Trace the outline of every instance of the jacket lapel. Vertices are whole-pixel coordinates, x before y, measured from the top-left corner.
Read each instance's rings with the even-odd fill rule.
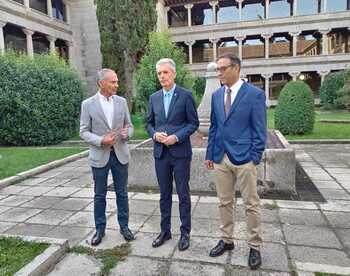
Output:
[[[226,118],[224,117],[226,116],[225,113],[225,105],[224,100],[225,90],[225,86],[222,86],[221,89],[218,94],[219,100],[219,110],[218,108],[220,117],[223,120],[221,121],[225,121]]]
[[[246,82],[244,82],[238,92],[236,96],[232,105],[231,106],[230,112],[227,118],[225,119],[228,119],[230,117],[237,107],[239,103],[242,99],[245,93],[246,87]]]
[[[118,98],[114,96],[113,97],[113,110],[112,125],[112,129],[115,129],[116,127],[116,117],[118,109],[117,110],[118,105],[117,100],[118,102]]]
[[[159,90],[161,91],[158,91],[157,98],[156,96],[157,101],[161,108],[161,115],[165,122],[166,118],[164,106],[163,94],[163,90]]]
[[[97,93],[94,98],[94,102],[95,108],[97,115],[101,117],[103,121],[108,128],[109,129],[111,128],[109,127],[107,119],[102,108],[102,106],[100,102],[99,96]]]
[[[171,101],[169,107],[168,114],[166,119],[169,120],[167,119],[171,117],[170,116],[174,107],[175,104],[179,95],[178,96],[179,92],[177,87],[176,85]],[[165,114],[165,111],[164,112]]]

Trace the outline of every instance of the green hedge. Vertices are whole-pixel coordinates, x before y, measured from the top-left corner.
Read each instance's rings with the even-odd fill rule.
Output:
[[[56,56],[38,55],[34,59],[23,55],[18,55],[11,52],[0,58],[0,144],[11,145],[44,145],[55,144],[72,136],[78,130],[80,105],[83,97],[84,86],[77,72],[69,67],[65,62]]]
[[[311,133],[313,129],[315,118],[313,93],[310,87],[305,83],[301,81],[291,81],[286,84],[282,90],[278,99],[278,103],[275,112],[275,128],[281,131],[285,135],[300,134],[304,134]]]
[[[323,109],[329,109],[342,108],[341,104],[337,103],[336,98],[337,100],[337,91],[344,86],[344,71],[339,71],[341,72],[336,72],[328,74],[325,78],[321,86],[320,91],[320,98],[321,104]]]

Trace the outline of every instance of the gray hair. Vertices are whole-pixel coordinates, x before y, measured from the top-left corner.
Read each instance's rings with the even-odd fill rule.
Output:
[[[105,79],[108,72],[115,72],[111,69],[107,68],[104,68],[100,70],[97,73],[97,82],[101,81]]]
[[[173,59],[169,58],[163,58],[159,60],[156,64],[156,69],[158,69],[159,65],[165,64],[169,64],[171,68],[175,73],[176,71],[176,65]]]

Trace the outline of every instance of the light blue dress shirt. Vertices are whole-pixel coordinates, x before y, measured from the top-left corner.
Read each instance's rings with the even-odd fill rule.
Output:
[[[163,100],[165,112],[166,118],[168,115],[168,113],[170,105],[174,92],[176,85],[175,85],[168,91],[167,91],[163,89]]]

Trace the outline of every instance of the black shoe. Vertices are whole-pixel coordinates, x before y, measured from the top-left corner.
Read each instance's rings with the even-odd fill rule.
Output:
[[[233,250],[234,248],[234,243],[226,243],[222,240],[220,240],[216,246],[211,250],[209,256],[212,257],[216,257],[222,255],[225,251],[229,250]]]
[[[169,232],[161,232],[153,242],[152,245],[153,248],[161,246],[164,242],[170,239],[171,239],[171,233]]]
[[[188,234],[181,234],[181,236],[178,243],[178,247],[180,251],[184,251],[185,250],[189,247],[190,243],[190,235]]]
[[[252,248],[251,247],[249,255],[248,264],[250,268],[250,269],[254,270],[258,269],[261,265],[261,256],[259,251]]]
[[[91,240],[91,244],[92,246],[96,246],[101,243],[102,239],[103,238],[105,234],[103,230],[103,232],[101,231],[96,231]]]
[[[130,241],[135,240],[135,238],[133,234],[129,228],[123,228],[125,229],[121,229],[120,232],[122,236],[123,236],[126,241]]]

